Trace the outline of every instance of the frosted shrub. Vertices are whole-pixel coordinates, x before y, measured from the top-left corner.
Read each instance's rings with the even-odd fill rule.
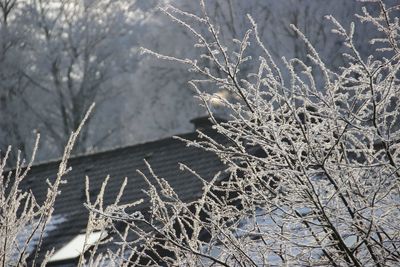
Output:
[[[43,239],[46,237],[46,230],[50,230],[55,226],[51,225],[62,222],[63,218],[52,218],[56,198],[60,191],[60,185],[67,181],[63,178],[69,171],[67,164],[73,148],[78,136],[94,105],[92,105],[79,126],[71,135],[64,150],[55,179],[47,180],[47,194],[43,203],[38,203],[33,193],[29,190],[21,186],[28,176],[29,171],[35,158],[39,141],[39,136],[37,137],[30,161],[26,162],[18,157],[14,171],[6,170],[6,164],[11,147],[6,152],[4,157],[0,159],[0,266],[26,266],[28,257],[31,255],[30,266],[35,266],[38,264],[37,259]],[[43,262],[38,263],[42,266],[44,266],[54,251],[48,251]]]
[[[398,266],[400,262],[399,191],[400,165],[399,69],[400,63],[398,10],[400,6],[388,6],[382,1],[371,0],[357,17],[363,23],[369,23],[377,29],[377,39],[356,41],[377,47],[375,53],[365,58],[361,56],[354,44],[355,23],[347,30],[333,18],[328,16],[334,27],[333,33],[343,37],[343,43],[348,49],[345,62],[338,73],[331,70],[299,29],[292,27],[309,51],[306,59],[282,59],[285,69],[276,63],[259,35],[256,22],[249,16],[250,28],[241,39],[225,45],[218,28],[208,17],[204,2],[200,1],[201,12],[193,14],[168,6],[163,10],[166,14],[188,30],[197,40],[195,47],[204,53],[199,59],[181,59],[163,55],[144,49],[144,52],[166,60],[177,61],[187,65],[202,78],[190,82],[207,110],[216,130],[229,141],[225,146],[200,133],[203,141],[187,142],[189,146],[196,146],[217,154],[227,167],[227,171],[218,174],[212,179],[199,178],[204,183],[202,198],[192,203],[183,202],[166,181],[152,173],[157,182],[154,186],[145,176],[149,184],[148,194],[151,204],[150,213],[129,212],[122,207],[114,206],[108,209],[97,209],[100,213],[117,222],[123,221],[137,238],[124,244],[133,248],[136,254],[125,259],[139,265],[200,266],[267,266],[272,265],[299,266]],[[216,99],[228,115],[228,122],[218,123],[213,114],[214,107],[210,106]],[[248,49],[257,49],[261,51],[258,58],[247,57]],[[256,71],[242,74],[242,64],[251,64]],[[220,97],[222,89],[230,93],[230,99]],[[182,164],[182,168],[197,174]]]

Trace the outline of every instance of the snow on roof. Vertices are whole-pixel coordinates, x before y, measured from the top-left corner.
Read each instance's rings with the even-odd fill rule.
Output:
[[[79,234],[63,247],[56,252],[50,259],[49,262],[62,261],[62,260],[73,259],[79,257],[83,251],[85,251],[89,248],[94,245],[106,236],[106,232],[102,231],[103,232],[96,232],[90,233],[87,237],[86,243],[85,245],[86,233]]]
[[[16,244],[20,250],[29,240],[32,233],[39,222],[39,220],[36,220],[25,226],[24,231],[19,233],[17,236]],[[42,237],[46,238],[50,232],[58,228],[60,224],[64,223],[67,219],[62,215],[53,215],[50,220],[47,224]],[[41,234],[40,231],[36,231],[27,245],[26,252],[28,254],[32,253],[37,245]],[[15,254],[12,259],[17,260],[19,250],[15,250]]]

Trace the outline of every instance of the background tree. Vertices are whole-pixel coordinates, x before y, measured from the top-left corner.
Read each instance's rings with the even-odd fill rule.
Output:
[[[24,152],[32,147],[32,132],[40,131],[46,141],[37,158],[43,160],[60,155],[69,133],[78,123],[83,110],[93,101],[98,101],[97,110],[78,141],[77,152],[84,152],[131,143],[142,142],[192,130],[188,118],[199,116],[203,112],[192,98],[194,91],[184,89],[188,80],[197,78],[195,73],[187,74],[180,64],[167,64],[139,55],[138,46],[146,46],[162,53],[191,59],[200,55],[190,47],[191,37],[184,31],[176,30],[176,25],[160,15],[158,6],[170,1],[165,0],[143,1],[115,1],[107,0],[85,1],[41,1],[2,0],[2,41],[3,45],[1,91],[2,98],[0,123],[1,147],[4,152],[8,144],[13,144]],[[344,0],[340,3],[329,1],[317,2],[308,0],[296,1],[211,1],[207,7],[209,16],[218,24],[222,39],[226,41],[243,35],[249,26],[245,16],[249,12],[259,23],[260,35],[266,38],[273,56],[304,57],[306,50],[292,40],[295,36],[285,25],[293,23],[303,30],[322,52],[322,56],[337,66],[342,61],[335,51],[339,48],[337,39],[328,34],[328,28],[323,27],[322,15],[333,13],[348,21],[348,15],[359,7],[353,2]],[[185,1],[175,0],[173,4],[186,11],[197,10],[197,1]],[[201,58],[203,64],[218,71],[213,65]],[[243,64],[242,68],[252,69],[252,64]],[[282,60],[277,59],[278,65],[283,66]],[[252,53],[254,57],[258,53],[256,48]],[[366,30],[361,30],[361,34],[368,34]]]
[[[24,120],[23,104],[20,98],[27,86],[26,80],[18,71],[18,65],[24,65],[24,61],[21,52],[24,46],[25,32],[19,25],[21,13],[19,9],[22,1],[12,0],[2,0],[0,3],[0,16],[1,20],[0,25],[0,135],[1,143],[0,147],[5,152],[7,144],[12,144],[20,148],[25,157],[25,142],[24,135],[27,130],[25,127],[26,123]],[[12,158],[14,155],[10,155]]]
[[[30,54],[30,67],[21,70],[26,78],[30,81],[32,89],[36,91],[32,94],[26,94],[26,103],[32,112],[34,112],[40,123],[53,142],[53,146],[63,147],[71,131],[76,128],[81,120],[81,115],[93,101],[101,104],[106,99],[110,99],[114,96],[120,94],[122,88],[114,81],[123,75],[130,66],[129,37],[128,32],[133,19],[130,9],[134,2],[128,1],[34,1],[32,4],[25,6],[25,12],[32,15],[27,19],[26,25],[30,25],[32,44],[26,52]],[[93,134],[93,124],[89,124],[87,128],[81,134],[77,147],[78,151],[84,151],[90,148],[103,134],[99,133]],[[52,103],[38,109],[37,104],[43,105],[45,101]],[[110,123],[106,126],[111,128],[117,126]],[[39,96],[43,101],[36,101]]]

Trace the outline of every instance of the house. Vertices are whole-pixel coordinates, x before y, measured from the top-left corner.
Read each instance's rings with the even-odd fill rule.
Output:
[[[50,266],[75,266],[78,261],[81,249],[75,248],[82,248],[89,211],[83,205],[86,199],[85,190],[85,177],[88,176],[90,180],[90,194],[96,196],[106,176],[111,176],[105,192],[104,206],[113,203],[123,182],[124,178],[128,176],[128,183],[120,203],[129,203],[143,198],[145,201],[135,208],[142,210],[149,209],[149,203],[146,196],[142,190],[148,187],[143,177],[138,174],[136,170],[140,170],[149,175],[144,159],[149,162],[157,175],[166,179],[184,201],[194,201],[201,195],[202,184],[192,173],[180,170],[177,163],[184,163],[193,169],[205,179],[211,179],[215,173],[225,168],[222,162],[213,154],[197,148],[187,147],[185,143],[172,137],[161,140],[119,148],[103,152],[73,157],[68,161],[72,169],[65,177],[67,183],[60,186],[61,193],[57,198],[52,219],[48,225],[38,258],[39,263],[43,258],[45,252],[54,248],[55,252],[49,263]],[[33,192],[39,203],[42,203],[46,196],[47,190],[45,184],[47,179],[53,179],[57,172],[59,161],[53,161],[33,166],[26,180],[24,186]],[[227,142],[224,138],[211,129],[211,125],[207,118],[192,119],[196,129],[200,129],[209,136],[223,142]],[[192,140],[199,139],[197,132],[178,135],[182,138]],[[103,237],[98,234],[88,237],[94,242]]]

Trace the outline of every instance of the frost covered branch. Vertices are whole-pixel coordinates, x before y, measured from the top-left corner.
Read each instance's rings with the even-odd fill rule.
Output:
[[[46,228],[51,220],[56,198],[60,193],[60,185],[67,182],[62,178],[69,172],[68,161],[75,143],[82,128],[95,104],[92,104],[76,131],[72,133],[66,146],[55,178],[47,181],[47,195],[43,203],[38,203],[33,193],[21,185],[26,180],[35,158],[39,142],[39,134],[37,137],[30,161],[27,163],[19,157],[14,170],[7,170],[5,166],[11,147],[7,151],[5,155],[0,161],[0,262],[1,266],[22,266],[26,265],[28,256],[31,256],[30,265],[35,266],[42,242],[46,234]],[[43,267],[53,252],[48,252],[45,261],[40,263]]]
[[[191,82],[209,113],[216,131],[229,140],[224,145],[200,132],[201,141],[187,141],[188,145],[199,147],[217,154],[227,167],[227,173],[217,175],[214,179],[199,178],[203,183],[203,191],[199,200],[189,203],[181,200],[170,185],[155,173],[150,171],[154,183],[144,176],[149,185],[147,192],[151,206],[150,212],[131,213],[117,209],[112,212],[102,211],[103,215],[116,221],[124,221],[137,238],[127,245],[137,248],[131,261],[139,265],[208,266],[266,266],[273,265],[302,266],[397,266],[400,261],[400,227],[395,223],[399,217],[399,164],[400,112],[398,107],[400,84],[398,74],[400,63],[398,40],[399,22],[396,11],[399,6],[390,6],[382,1],[370,1],[358,18],[364,23],[369,23],[377,29],[377,38],[370,40],[356,40],[365,44],[379,44],[373,54],[365,58],[355,45],[356,24],[351,24],[349,31],[332,17],[328,16],[334,27],[333,33],[343,37],[343,44],[347,47],[346,60],[338,71],[330,69],[300,29],[292,27],[309,52],[306,58],[282,59],[285,69],[273,59],[267,45],[259,35],[256,22],[249,17],[251,27],[240,39],[227,43],[208,15],[203,1],[200,1],[200,15],[181,11],[169,5],[163,10],[169,17],[188,30],[198,42],[194,46],[204,54],[195,59],[180,59],[147,50],[143,51],[165,60],[177,61],[188,65],[191,71],[196,72],[201,78]],[[216,99],[227,116],[227,122],[217,122],[212,99]],[[249,57],[249,50],[255,47],[263,52],[257,58]],[[227,90],[231,97],[221,98],[219,93]],[[244,65],[250,63],[257,68],[252,72]],[[370,13],[367,8],[375,6],[380,11]],[[187,171],[197,174],[187,166],[182,167]]]

